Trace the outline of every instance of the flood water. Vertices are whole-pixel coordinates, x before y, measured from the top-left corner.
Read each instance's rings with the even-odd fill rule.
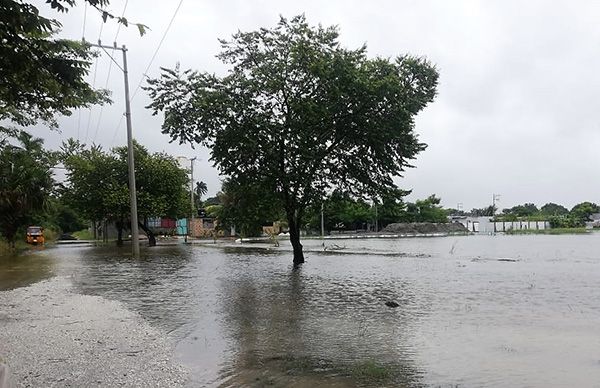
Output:
[[[38,252],[10,274],[0,277],[0,289],[52,275],[70,276],[78,292],[116,299],[177,340],[176,357],[191,370],[190,386],[310,387],[395,386],[418,387],[600,387],[600,234],[572,236],[471,236],[432,238],[325,240],[326,251],[320,240],[305,240],[307,263],[294,270],[287,242],[277,249],[172,245],[143,250],[141,260],[132,260],[127,249],[117,250],[113,247],[64,247]],[[400,304],[396,309],[384,305],[387,300]],[[0,272],[6,273],[7,263],[0,264]],[[43,270],[36,270],[36,257]]]

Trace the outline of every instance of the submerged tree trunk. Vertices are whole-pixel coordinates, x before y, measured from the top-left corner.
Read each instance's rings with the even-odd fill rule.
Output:
[[[290,241],[292,245],[293,249],[293,262],[294,266],[304,263],[305,261],[303,253],[303,247],[300,241],[300,229],[298,220],[294,213],[290,214],[288,213],[288,221]]]
[[[148,228],[146,224],[138,221],[138,224],[141,229],[145,232],[148,238],[148,245],[151,247],[156,246],[156,239],[154,233]]]

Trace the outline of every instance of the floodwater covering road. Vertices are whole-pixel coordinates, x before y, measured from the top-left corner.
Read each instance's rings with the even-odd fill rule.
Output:
[[[69,282],[69,293],[117,304],[138,318],[154,333],[148,347],[163,343],[165,355],[174,352],[174,362],[187,370],[184,384],[191,387],[201,386],[350,387],[357,386],[456,387],[530,387],[599,386],[600,378],[600,289],[597,285],[600,274],[600,233],[574,236],[474,236],[394,239],[324,240],[305,240],[307,262],[297,270],[292,267],[289,243],[282,243],[279,248],[255,245],[251,249],[233,246],[188,245],[166,246],[143,250],[141,260],[131,260],[128,250],[111,247],[74,247],[45,249],[19,262],[0,262],[0,289],[26,286],[41,279],[49,279],[25,288],[0,292],[0,297],[60,281]],[[10,362],[12,349],[0,346],[0,355]],[[39,293],[16,307],[20,309],[39,298]],[[398,307],[385,306],[392,300]]]

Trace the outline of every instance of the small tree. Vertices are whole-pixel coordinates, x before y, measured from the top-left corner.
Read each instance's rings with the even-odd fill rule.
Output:
[[[421,57],[403,56],[390,60],[382,58],[368,59],[365,46],[355,50],[345,49],[339,44],[337,28],[310,27],[302,15],[289,20],[283,18],[275,28],[235,34],[230,41],[221,41],[223,50],[218,57],[232,68],[225,77],[204,73],[164,69],[161,78],[148,81],[152,102],[149,107],[155,113],[164,111],[163,133],[180,142],[202,143],[210,148],[213,161],[222,173],[237,182],[260,186],[266,191],[272,192],[285,212],[296,264],[305,262],[299,233],[307,207],[318,202],[335,189],[371,198],[378,198],[397,190],[392,178],[400,175],[418,153],[426,148],[414,132],[414,117],[435,97],[438,74],[434,66]]]

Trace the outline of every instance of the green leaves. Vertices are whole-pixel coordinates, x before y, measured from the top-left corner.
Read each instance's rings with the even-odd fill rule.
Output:
[[[55,163],[54,154],[43,149],[43,139],[34,138],[26,132],[18,132],[10,143],[7,138],[0,141],[0,234],[10,241],[14,241],[15,235],[18,228],[26,226],[35,214],[42,211],[53,189],[54,183],[50,169]]]
[[[83,213],[90,220],[108,219],[113,220],[125,219],[129,217],[129,197],[127,159],[127,147],[120,147],[107,152],[97,146],[87,147],[71,139],[62,146],[62,155],[67,172],[68,182],[64,191],[64,197],[69,205]],[[138,200],[138,214],[141,219],[148,217],[170,217],[174,218],[189,214],[190,208],[188,193],[188,179],[187,172],[179,167],[175,159],[168,155],[161,153],[150,154],[146,148],[135,143],[136,181]]]
[[[0,93],[0,120],[6,120],[21,126],[33,125],[40,120],[51,127],[56,127],[55,115],[70,115],[73,109],[89,106],[93,104],[109,102],[107,91],[95,90],[84,81],[90,68],[93,55],[89,46],[76,42],[52,38],[59,25],[56,21],[41,17],[37,9],[32,5],[18,1],[7,0],[0,3],[0,23],[3,27],[0,31]],[[63,9],[61,3],[70,4],[69,2],[52,1],[51,6],[59,10]]]

